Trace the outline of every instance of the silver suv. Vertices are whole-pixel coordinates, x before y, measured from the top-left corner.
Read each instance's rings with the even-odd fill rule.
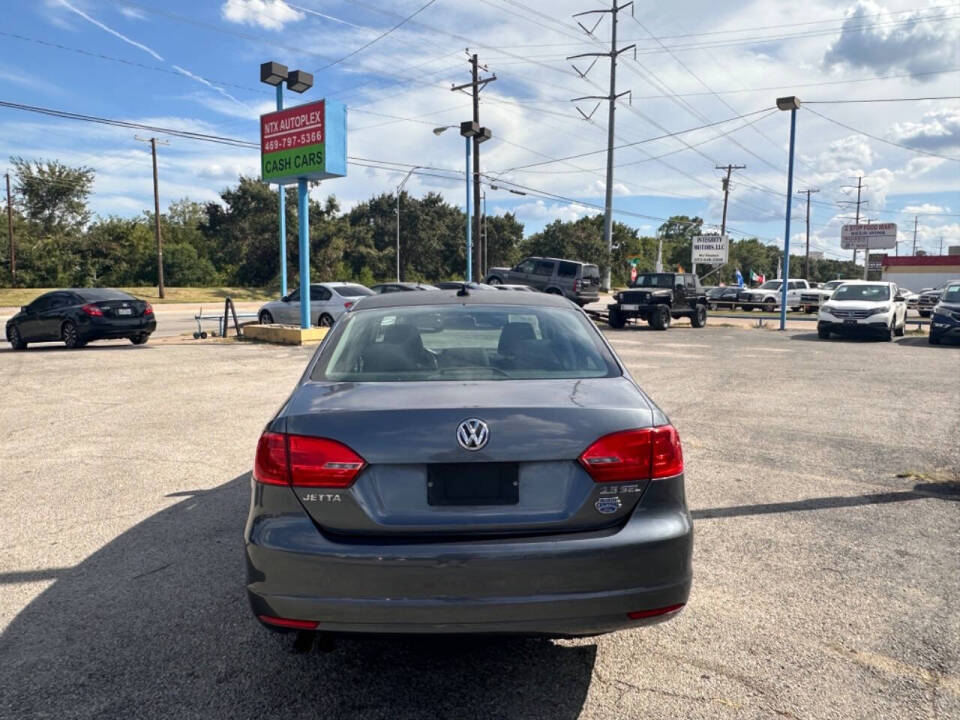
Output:
[[[599,296],[600,277],[597,265],[576,261],[544,257],[528,257],[512,268],[490,268],[485,282],[491,285],[508,284],[525,285],[547,293],[563,295],[580,306],[596,302]]]

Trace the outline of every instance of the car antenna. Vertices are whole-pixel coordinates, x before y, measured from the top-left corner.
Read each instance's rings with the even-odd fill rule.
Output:
[[[457,297],[464,297],[470,295],[468,288],[467,282],[462,283],[460,288],[457,292]]]

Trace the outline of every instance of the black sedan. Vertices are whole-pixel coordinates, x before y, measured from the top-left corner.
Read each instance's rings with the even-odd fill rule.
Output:
[[[30,342],[62,341],[69,348],[81,348],[92,340],[128,338],[135,345],[144,345],[156,328],[156,320],[151,304],[115,289],[98,288],[94,289],[68,289],[49,292],[37,298],[9,320],[6,325],[6,337],[15,350],[25,349]]]
[[[736,286],[728,286],[726,287],[718,287],[708,290],[706,294],[708,305],[711,310],[723,308],[735,309],[742,301],[742,289]]]

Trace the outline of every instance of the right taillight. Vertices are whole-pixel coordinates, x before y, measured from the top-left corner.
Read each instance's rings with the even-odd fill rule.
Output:
[[[683,462],[681,445],[678,432],[670,425],[660,427],[629,430],[603,436],[581,454],[579,461],[595,482],[613,482],[670,477],[683,472]]]
[[[264,432],[259,440],[253,474],[256,481],[266,484],[311,487],[348,488],[366,464],[365,460],[344,444],[325,438]]]
[[[89,316],[93,316],[100,317],[105,316],[103,312],[96,304],[91,303],[81,306],[82,311]]]

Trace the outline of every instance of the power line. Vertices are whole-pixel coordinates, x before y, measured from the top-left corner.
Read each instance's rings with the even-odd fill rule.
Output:
[[[942,155],[923,150],[889,140],[866,132],[860,129],[851,126],[829,117],[811,108],[805,108],[810,112],[827,121],[853,132],[878,141],[916,153],[937,158],[956,162],[960,162],[960,158]]]
[[[813,101],[803,100],[803,105],[818,104],[835,104],[858,103],[878,103],[901,102],[931,101],[942,100],[959,100],[960,96],[936,96],[934,97],[891,98],[871,99],[847,99],[835,100]]]
[[[353,56],[365,50],[380,40],[386,37],[433,4],[437,0],[428,0],[427,2],[412,13],[404,18],[398,23],[392,27],[353,51],[317,69],[315,74],[336,65]]]

